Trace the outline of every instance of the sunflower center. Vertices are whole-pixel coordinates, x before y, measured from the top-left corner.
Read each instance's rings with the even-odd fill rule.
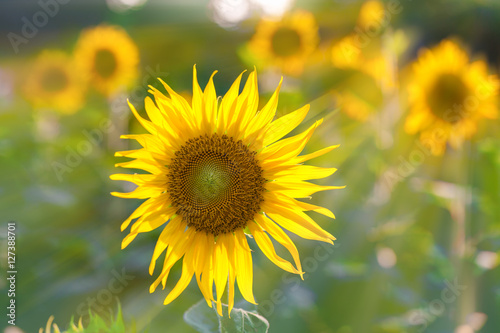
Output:
[[[49,92],[57,92],[63,90],[67,86],[68,82],[68,78],[65,72],[58,68],[49,68],[42,76],[41,82],[43,89]]]
[[[105,49],[101,49],[96,52],[95,57],[95,69],[98,75],[104,78],[109,78],[115,72],[117,65],[116,58],[113,53],[109,50]]]
[[[173,205],[178,208],[177,212],[190,227],[215,235],[232,232],[239,228],[244,228],[260,210],[260,205],[263,200],[264,185],[265,181],[262,174],[262,170],[255,157],[255,153],[240,141],[236,141],[225,135],[221,136],[214,134],[210,136],[201,136],[195,139],[188,140],[176,153],[169,167],[167,188]]]
[[[217,156],[205,156],[205,159],[196,165],[193,165],[192,171],[187,180],[192,193],[192,199],[200,206],[208,206],[218,201],[226,195],[231,183],[231,174],[227,167],[231,163],[221,155],[218,159]]]
[[[291,56],[295,54],[300,50],[301,44],[301,40],[300,36],[296,30],[288,28],[278,28],[272,37],[271,43],[273,52],[278,56],[286,57]]]
[[[462,115],[463,105],[468,93],[468,90],[462,79],[455,75],[451,74],[443,74],[437,78],[434,84],[432,92],[429,94],[427,102],[432,112],[438,117],[448,122],[452,123],[458,121]]]

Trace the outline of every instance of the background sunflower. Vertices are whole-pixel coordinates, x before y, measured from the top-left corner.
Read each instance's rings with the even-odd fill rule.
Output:
[[[470,63],[466,53],[454,42],[446,40],[431,50],[423,50],[413,68],[413,73],[409,87],[409,98],[411,110],[405,122],[405,130],[412,134],[419,132],[421,141],[429,146],[432,153],[438,155],[442,155],[448,143],[455,148],[460,148],[465,140],[470,138],[477,130],[478,122],[481,118],[494,119],[498,118],[497,101],[499,86],[498,77],[488,74],[488,65],[482,60]]]
[[[125,90],[131,87],[138,75],[137,67],[139,62],[139,53],[137,47],[122,27],[114,26],[102,25],[96,27],[90,28],[83,31],[80,36],[75,50],[76,68],[83,75],[87,77],[93,87],[97,90],[107,95],[117,92],[120,89]]]
[[[26,74],[24,85],[24,93],[26,97],[32,104],[35,109],[51,109],[66,114],[70,114],[75,112],[82,107],[84,100],[84,95],[86,88],[85,80],[74,70],[74,61],[70,56],[61,51],[55,50],[45,50],[34,60]]]
[[[319,41],[318,28],[313,14],[304,10],[291,13],[279,20],[274,19],[263,19],[258,24],[254,35],[250,41],[248,47],[255,57],[257,62],[262,64],[264,68],[272,66],[277,66],[283,73],[294,75],[298,75],[302,73],[305,65],[318,45]]]

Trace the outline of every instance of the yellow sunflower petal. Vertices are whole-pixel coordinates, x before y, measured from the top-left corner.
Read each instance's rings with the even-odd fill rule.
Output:
[[[274,144],[263,149],[263,150],[259,157],[264,160],[266,164],[275,163],[275,160],[288,160],[298,155],[303,149],[309,140],[316,128],[322,123],[322,118],[313,124],[305,131],[297,135],[282,140]]]
[[[311,218],[301,211],[299,211],[280,205],[273,205],[266,203],[264,203],[262,208],[269,217],[284,228],[289,230],[304,238],[319,240],[333,244],[332,240],[336,239],[329,233],[324,230],[315,222]]]
[[[307,180],[324,178],[330,176],[338,170],[335,168],[324,168],[306,165],[296,165],[288,168],[284,170],[278,172],[264,173],[266,179],[278,179],[282,180],[293,179]]]
[[[323,186],[303,181],[298,180],[296,181],[277,181],[266,183],[267,190],[279,192],[285,195],[295,198],[305,198],[317,192],[321,191],[346,188],[343,186]]]
[[[240,83],[244,72],[242,72],[233,83],[230,88],[227,92],[222,99],[219,111],[218,118],[218,134],[224,134],[229,126],[233,121],[232,117],[234,113],[236,106],[236,102],[238,98]]]
[[[308,113],[310,106],[306,104],[305,106],[291,113],[281,117],[271,123],[268,127],[265,133],[265,136],[263,140],[263,147],[267,146],[277,141],[297,127],[302,121]]]
[[[232,137],[240,139],[242,134],[244,134],[244,130],[248,124],[248,119],[255,114],[256,109],[258,105],[258,92],[256,92],[257,86],[256,79],[256,72],[254,71],[250,73],[242,92],[238,97],[232,113],[228,119],[227,126],[227,134]]]
[[[139,160],[130,160],[132,161],[128,161],[115,164],[115,167],[119,167],[135,169],[141,169],[148,172],[152,174],[157,174],[164,173],[166,174],[168,170],[166,170],[165,166],[153,160],[150,160],[149,163],[144,163],[143,161]]]
[[[297,271],[300,272],[301,277],[303,280],[303,274],[301,265],[298,251],[295,245],[288,235],[277,225],[266,216],[259,214],[256,217],[256,222],[277,241],[282,245],[289,251],[293,258],[296,266]]]
[[[265,129],[267,125],[271,122],[275,115],[278,103],[278,98],[279,92],[283,81],[282,77],[278,86],[273,94],[269,100],[259,113],[252,119],[246,130],[245,137],[246,135],[247,140],[252,141]]]
[[[122,244],[122,249],[128,246],[135,238],[138,234],[151,231],[166,223],[175,212],[178,209],[175,207],[168,207],[167,209],[163,209],[159,211],[152,213],[148,215],[144,215],[135,222],[131,229],[130,233],[123,239]]]
[[[211,134],[216,128],[215,124],[215,120],[217,115],[217,98],[215,89],[213,81],[213,78],[217,71],[214,71],[210,78],[208,83],[203,93],[203,106],[202,121],[201,133],[206,133]]]
[[[189,284],[192,279],[193,274],[193,270],[188,263],[188,260],[183,260],[182,273],[180,279],[170,293],[169,293],[164,301],[165,306],[171,302],[181,294]]]
[[[161,154],[149,151],[144,148],[140,148],[142,149],[123,151],[119,151],[115,153],[115,156],[120,157],[137,158],[141,162],[145,164],[151,163],[158,163],[162,165],[169,165],[172,159],[166,154]]]
[[[186,100],[182,96],[178,94],[166,83],[162,79],[158,79],[163,85],[171,97],[171,101],[173,106],[172,108],[176,109],[178,113],[182,115],[185,121],[192,125],[190,126],[186,126],[185,131],[195,127],[196,121],[193,116],[194,114],[191,107]],[[192,132],[188,134],[193,135]]]
[[[184,114],[184,109],[177,109],[172,100],[173,99],[167,97],[157,89],[153,86],[149,86],[150,90],[148,91],[153,94],[155,98],[156,103],[156,107],[160,110],[160,113],[168,120],[165,122],[163,122],[164,128],[167,131],[174,137],[178,137],[176,141],[182,141],[180,138],[180,134],[185,135],[187,134],[192,135],[199,126],[191,122],[191,117],[186,117]]]
[[[139,206],[122,224],[121,227],[121,231],[125,230],[133,219],[135,219],[143,215],[148,212],[148,211],[153,210],[158,207],[160,203],[167,202],[168,200],[168,195],[166,194],[161,194],[161,195],[155,198],[151,198],[146,201]]]
[[[111,192],[112,195],[117,197],[124,198],[146,199],[152,197],[156,197],[162,194],[162,192],[163,192],[161,188],[141,187],[137,187],[137,188],[130,192],[125,193],[117,192]]]
[[[331,218],[335,219],[335,215],[329,209],[322,207],[310,204],[293,199],[292,199],[295,204],[304,210],[309,211],[314,211],[321,214]]]
[[[226,238],[228,254],[229,267],[228,265],[229,270],[228,289],[228,308],[229,318],[232,309],[234,305],[234,287],[236,275],[235,260],[234,261],[235,245],[235,239],[234,235],[231,234]]]
[[[184,231],[182,229],[174,235],[174,239],[168,249],[169,250],[166,255],[164,261],[162,272],[150,287],[150,293],[154,292],[160,282],[164,281],[168,277],[170,270],[175,263],[182,258],[191,244],[193,240],[191,236],[193,235],[193,230],[191,229]]]
[[[308,155],[297,156],[294,160],[295,163],[301,163],[309,160],[323,155],[329,152],[334,149],[338,148],[341,145],[333,145],[326,148],[324,148],[313,153],[307,154]]]
[[[204,287],[205,292],[210,298],[210,300],[214,300],[213,297],[214,268],[213,249],[215,245],[213,237],[209,237],[208,245],[206,249],[207,256],[203,270],[201,278],[201,282]],[[207,302],[211,307],[211,304],[208,299]]]
[[[211,299],[213,299],[213,295],[209,294],[209,290],[207,290],[201,280],[201,273],[202,275],[207,260],[209,260],[208,257],[209,257],[206,250],[209,248],[209,236],[202,232],[196,233],[196,238],[194,241],[196,245],[194,257],[195,259],[194,265],[195,269],[195,274],[198,285],[208,305],[212,307]]]
[[[266,194],[267,198],[274,202],[279,202],[286,203],[288,206],[300,208],[303,211],[314,211],[331,218],[335,218],[334,214],[326,208],[314,205],[297,200],[284,195],[278,192],[270,192]]]
[[[198,126],[202,127],[201,126],[200,124],[203,118],[202,114],[203,108],[203,93],[198,83],[196,66],[197,65],[193,66],[193,86],[192,105],[192,109],[195,114],[195,116],[198,121]]]
[[[145,185],[160,185],[158,186],[164,185],[166,181],[166,175],[144,174],[114,174],[110,175],[110,179],[115,180],[128,181],[140,186]]]
[[[227,241],[227,236],[223,234],[218,236],[217,241],[215,245],[214,252],[214,261],[215,265],[214,270],[214,280],[216,288],[217,299],[218,309],[219,315],[222,315],[220,305],[221,298],[226,286],[228,278],[228,266]]]
[[[256,304],[254,298],[252,289],[253,279],[253,267],[252,262],[251,251],[248,245],[244,232],[240,229],[235,231],[235,250],[234,263],[236,270],[236,277],[239,289],[241,293],[246,300],[251,303]]]
[[[259,97],[257,79],[257,73],[255,69],[250,74],[248,78],[244,88],[239,99],[238,100],[237,109],[239,108],[244,109],[239,112],[240,118],[236,121],[239,125],[239,131],[243,136],[245,132],[249,125],[250,119],[254,118],[255,114],[256,114],[259,102]]]
[[[174,235],[178,234],[181,230],[182,224],[180,216],[174,216],[165,227],[158,238],[152,257],[152,259],[149,268],[149,272],[151,276],[154,271],[156,262],[159,257],[165,250],[173,240]]]

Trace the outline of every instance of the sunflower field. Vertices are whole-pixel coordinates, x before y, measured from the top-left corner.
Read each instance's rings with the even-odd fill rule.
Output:
[[[425,332],[448,333],[500,333],[500,2],[493,0],[121,0],[4,0],[0,2],[0,283],[3,333],[255,332],[374,333]]]

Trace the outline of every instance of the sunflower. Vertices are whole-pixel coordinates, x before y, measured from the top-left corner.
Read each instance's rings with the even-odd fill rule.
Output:
[[[262,19],[256,27],[256,32],[250,41],[249,46],[250,51],[263,63],[278,66],[285,73],[293,75],[300,75],[307,60],[316,49],[319,42],[318,29],[315,19],[312,13],[304,11],[297,11],[285,17],[280,21],[275,21],[267,19]]]
[[[48,108],[56,110],[66,114],[70,114],[75,112],[84,104],[84,99],[85,83],[74,69],[73,60],[62,51],[54,50],[44,50],[36,59],[24,84],[24,92],[27,98],[35,108]]]
[[[454,148],[459,148],[465,139],[470,138],[477,130],[478,120],[482,118],[495,119],[498,115],[496,98],[499,88],[499,82],[496,76],[488,75],[488,65],[483,61],[470,62],[467,54],[455,43],[449,40],[445,40],[431,50],[426,49],[421,52],[417,60],[413,65],[413,77],[408,87],[410,108],[410,113],[407,117],[405,124],[405,129],[409,134],[420,133],[420,140],[427,145],[434,155],[440,155],[444,153],[447,141]]]
[[[130,87],[138,75],[139,54],[138,49],[134,42],[122,28],[115,26],[100,25],[83,31],[77,43],[75,54],[78,68],[83,74],[87,76],[90,82],[97,90],[106,95],[109,95],[121,88]]]
[[[150,134],[121,136],[139,142],[143,148],[115,153],[135,160],[116,164],[122,167],[146,170],[150,174],[114,174],[110,179],[134,182],[138,187],[130,193],[111,193],[117,197],[147,199],[121,225],[122,232],[128,227],[132,220],[137,219],[122,243],[122,248],[127,247],[137,235],[164,226],[154,250],[149,272],[154,273],[156,262],[162,253],[166,252],[161,272],[149,289],[152,293],[161,282],[164,287],[173,265],[183,257],[181,277],[163,303],[169,304],[185,289],[194,275],[208,306],[214,300],[221,315],[221,296],[228,285],[229,313],[233,307],[235,280],[244,299],[255,304],[252,288],[253,273],[251,251],[246,237],[253,237],[260,248],[271,261],[288,272],[303,275],[298,252],[294,244],[282,227],[304,238],[333,243],[334,238],[304,212],[312,210],[334,219],[331,210],[297,200],[297,198],[307,198],[315,192],[339,188],[335,186],[322,186],[304,181],[323,178],[334,173],[336,169],[310,166],[301,163],[331,151],[338,146],[331,146],[306,155],[299,155],[322,120],[317,121],[301,134],[282,139],[302,122],[309,110],[307,105],[274,121],[281,82],[267,104],[257,113],[259,101],[256,70],[250,74],[240,95],[239,90],[242,74],[237,78],[223,98],[217,98],[212,76],[203,92],[199,86],[195,66],[193,76],[193,96],[191,105],[160,79],[170,97],[151,86],[149,91],[155,99],[145,98],[145,108],[150,120],[143,119],[130,103],[131,111]],[[277,255],[269,235],[291,252],[295,265]],[[214,299],[213,284],[217,291]]]

